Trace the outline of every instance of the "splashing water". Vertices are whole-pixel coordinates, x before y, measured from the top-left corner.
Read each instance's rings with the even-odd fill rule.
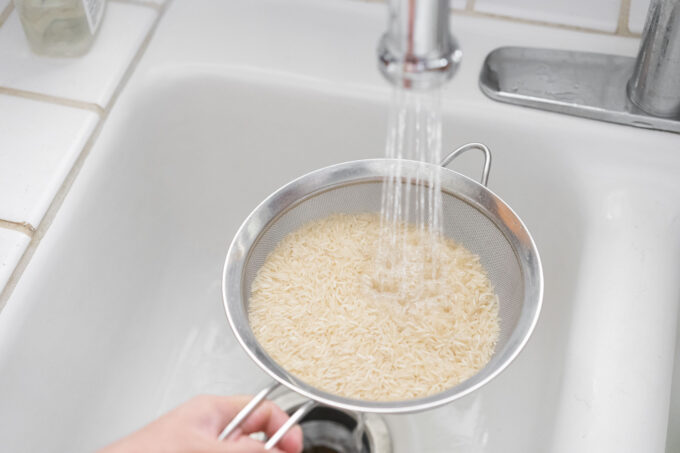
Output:
[[[381,208],[381,231],[375,278],[382,290],[395,291],[404,296],[414,280],[437,279],[437,236],[442,232],[442,206],[440,173],[438,169],[442,146],[441,91],[437,89],[423,92],[394,88],[388,124],[386,146],[386,158],[393,159],[388,178],[383,182]],[[421,165],[415,175],[404,174],[403,160],[413,160],[432,165]],[[406,232],[409,224],[415,226],[419,231],[417,243],[408,242]],[[411,291],[410,296],[418,296]]]

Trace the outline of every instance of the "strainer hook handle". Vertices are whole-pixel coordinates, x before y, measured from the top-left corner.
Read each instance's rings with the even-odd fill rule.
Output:
[[[274,382],[269,385],[256,394],[244,407],[229,423],[218,436],[218,440],[222,441],[228,437],[260,404],[270,393],[280,386],[279,382]],[[312,409],[318,404],[315,401],[309,400],[295,411],[290,417],[268,441],[265,445],[265,450],[270,450],[275,447],[278,443],[293,426]]]
[[[488,184],[488,181],[491,164],[491,153],[489,149],[486,145],[479,143],[468,143],[456,149],[449,154],[441,161],[440,165],[444,167],[448,166],[455,158],[469,150],[473,149],[477,149],[483,152],[485,157],[484,165],[482,175],[480,182],[485,188]]]
[[[270,450],[276,446],[277,444],[293,426],[316,406],[316,402],[312,400],[309,400],[299,407],[279,429],[265,444],[265,450]]]
[[[218,437],[218,441],[222,441],[226,438],[249,416],[270,393],[280,386],[279,382],[274,382],[269,385],[256,394],[230,422],[222,431]]]

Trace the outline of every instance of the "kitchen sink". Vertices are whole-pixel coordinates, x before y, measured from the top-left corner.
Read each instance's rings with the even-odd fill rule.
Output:
[[[382,156],[391,93],[375,69],[374,46],[384,25],[385,5],[346,1],[196,1],[172,4],[136,71],[116,103],[80,173],[0,317],[0,446],[11,452],[88,452],[126,434],[197,393],[252,393],[269,381],[241,350],[227,325],[220,293],[222,267],[229,242],[246,215],[270,193],[296,176],[333,163]],[[680,383],[677,347],[680,258],[680,138],[673,134],[630,128],[495,103],[480,94],[475,82],[484,55],[496,45],[532,43],[539,34],[546,45],[601,46],[601,50],[634,54],[637,43],[621,38],[577,33],[469,17],[453,17],[453,28],[466,54],[463,68],[442,93],[446,150],[474,140],[487,144],[494,154],[489,187],[515,209],[535,238],[545,269],[545,296],[540,321],[526,348],[507,370],[478,392],[439,409],[416,414],[385,417],[396,452],[600,452],[679,451]],[[477,180],[482,169],[478,156],[466,154],[451,167]]]

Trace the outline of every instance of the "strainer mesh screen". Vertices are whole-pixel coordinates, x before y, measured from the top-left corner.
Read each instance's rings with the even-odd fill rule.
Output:
[[[444,234],[478,255],[499,298],[500,333],[495,355],[503,350],[517,323],[521,313],[524,290],[520,265],[511,245],[493,221],[474,206],[450,194],[442,192]],[[251,249],[244,268],[242,300],[246,306],[246,310],[252,282],[268,255],[286,235],[308,222],[325,217],[334,213],[380,212],[382,182],[378,180],[343,185],[327,189],[295,204],[272,221],[264,230]],[[415,209],[412,205],[411,212]]]

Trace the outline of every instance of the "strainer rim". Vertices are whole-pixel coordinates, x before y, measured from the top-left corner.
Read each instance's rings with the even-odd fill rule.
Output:
[[[229,246],[222,274],[222,291],[223,303],[230,326],[238,342],[252,360],[273,379],[290,389],[322,404],[346,410],[379,413],[403,413],[423,411],[454,401],[480,388],[504,371],[526,345],[537,324],[543,300],[543,275],[540,257],[533,238],[519,216],[499,197],[487,187],[451,169],[437,166],[442,172],[442,190],[449,195],[454,196],[469,204],[494,223],[509,243],[519,262],[525,290],[518,325],[523,321],[525,327],[516,339],[517,327],[512,332],[503,350],[504,354],[496,368],[484,373],[485,367],[470,378],[455,386],[433,395],[415,399],[395,401],[369,401],[345,398],[322,391],[294,377],[271,358],[256,340],[249,327],[247,313],[243,304],[243,273],[245,265],[254,245],[279,217],[301,203],[328,190],[349,184],[367,183],[386,178],[383,173],[389,164],[394,164],[397,160],[384,158],[349,161],[321,168],[302,175],[279,188],[258,204],[242,223]],[[491,206],[502,209],[503,213],[514,222],[512,226],[489,215]],[[299,187],[316,187],[303,196],[295,196],[295,189]],[[403,168],[428,165],[421,162],[402,160]],[[465,193],[445,187],[445,180],[466,189]],[[268,219],[260,225],[255,234],[250,230],[253,220]],[[272,204],[285,203],[274,210]],[[526,304],[531,294],[533,303]],[[524,313],[527,306],[531,309],[531,313]],[[248,248],[243,252],[244,239]],[[477,199],[469,194],[478,194]],[[239,317],[239,306],[243,312]]]

